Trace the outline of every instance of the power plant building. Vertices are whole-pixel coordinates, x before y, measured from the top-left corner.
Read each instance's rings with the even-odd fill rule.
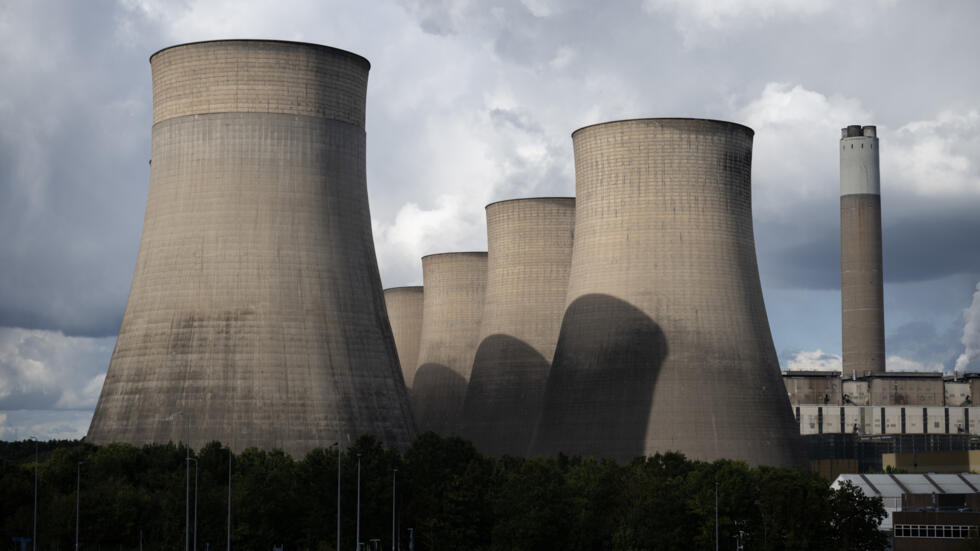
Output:
[[[163,443],[189,440],[194,448],[216,439],[239,451],[249,446],[280,448],[294,456],[368,433],[390,446],[407,447],[415,432],[384,302],[372,236],[365,175],[365,101],[369,62],[358,55],[319,45],[273,41],[231,40],[186,44],[163,49],[152,56],[154,114],[150,186],[140,247],[127,308],[87,439],[91,442]]]
[[[757,267],[751,213],[751,166],[753,131],[745,126],[719,121],[688,119],[641,119],[606,123],[582,128],[573,133],[576,179],[575,235],[565,313],[547,387],[543,412],[531,449],[536,454],[566,453],[610,457],[620,460],[672,450],[700,459],[734,458],[753,464],[802,465],[804,458],[797,427],[790,408],[769,329]]]
[[[422,322],[424,289],[421,285],[384,289],[384,296],[389,319],[405,384],[408,389],[412,388],[418,357]]]
[[[521,456],[527,453],[536,420],[540,414],[545,387],[559,333],[565,302],[571,259],[575,213],[575,198],[520,198],[497,202],[486,206],[488,245],[487,286],[478,345],[465,399],[463,436],[471,440],[484,454]]]
[[[487,252],[457,252],[429,255],[422,258],[424,292],[423,303],[423,320],[419,347],[418,366],[412,383],[411,400],[416,423],[420,432],[430,430],[442,435],[459,434],[461,429],[463,404],[479,338],[487,280]]]
[[[879,156],[879,146],[875,126],[851,125],[841,130],[840,148],[840,187],[842,302],[842,368],[845,374],[857,374],[885,373],[885,352]]]

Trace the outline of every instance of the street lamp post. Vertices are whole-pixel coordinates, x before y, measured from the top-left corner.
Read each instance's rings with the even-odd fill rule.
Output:
[[[231,515],[232,469],[232,458],[233,454],[229,447],[228,462],[228,507],[227,530],[227,542],[226,551],[231,551]]]
[[[76,519],[75,542],[75,551],[79,551],[79,529],[80,521],[79,523],[80,513],[80,467],[85,462],[79,461],[77,464],[76,496]]]
[[[34,510],[33,533],[32,542],[34,551],[38,550],[36,542],[37,538],[38,498],[38,441],[36,436],[34,437],[35,445],[34,488]]]
[[[398,469],[394,467],[393,472],[392,501],[392,551],[396,551],[396,543],[397,539],[396,528],[396,491],[397,475]]]
[[[182,416],[185,420],[185,478],[186,482],[185,499],[185,551],[189,551],[190,545],[190,513],[189,494],[190,488],[189,467],[190,463],[189,446],[189,415],[181,410],[171,415],[172,418],[178,415]]]
[[[361,455],[359,452],[357,455],[357,497],[356,520],[356,551],[360,551],[360,497],[361,469],[360,462]]]
[[[196,551],[197,537],[198,513],[198,481],[199,463],[197,458],[187,458],[187,462],[194,462],[195,466],[195,483],[194,487],[195,491],[194,514],[194,527],[193,550]]]
[[[340,547],[341,529],[341,449],[338,441],[331,445],[337,447],[337,503],[336,536],[337,541],[336,548],[339,551]]]

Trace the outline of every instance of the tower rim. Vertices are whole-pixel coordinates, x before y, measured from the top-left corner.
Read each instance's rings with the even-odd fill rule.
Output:
[[[330,51],[350,58],[363,64],[366,70],[370,70],[371,64],[367,58],[353,52],[339,48],[316,43],[308,42],[272,39],[234,38],[232,39],[218,39],[195,41],[171,45],[160,49],[150,55],[148,61],[152,64],[154,57],[166,51],[182,47],[215,43],[258,43],[279,44],[308,47]]]
[[[582,131],[596,127],[632,122],[677,121],[691,121],[713,123],[728,126],[739,127],[749,132],[750,136],[754,136],[754,130],[750,127],[739,123],[717,119],[690,117],[638,117],[634,118],[619,119],[610,121],[606,121],[583,126],[573,131],[570,135],[574,138],[576,134]]]
[[[449,252],[433,253],[425,255],[421,257],[422,260],[433,257],[442,256],[459,256],[468,255],[485,256],[489,255],[487,251],[457,251],[455,252]]]
[[[492,206],[506,203],[526,201],[556,200],[568,200],[575,201],[575,196],[537,196],[535,197],[511,198],[491,202],[485,205],[485,209],[489,209]]]

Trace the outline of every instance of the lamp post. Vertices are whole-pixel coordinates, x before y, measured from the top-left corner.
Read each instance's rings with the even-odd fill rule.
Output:
[[[361,455],[359,452],[357,455],[357,497],[356,520],[356,551],[360,551],[360,493],[361,471],[360,462]]]
[[[195,483],[194,487],[195,491],[194,514],[194,527],[193,550],[196,551],[197,537],[198,511],[198,481],[199,463],[197,458],[191,458],[187,457],[187,462],[194,462],[195,466]]]
[[[396,486],[398,469],[394,467],[393,472],[392,501],[392,551],[396,551],[396,542],[397,538],[396,529]]]
[[[38,443],[37,436],[34,436],[35,446],[34,485],[34,505],[33,534],[32,538],[33,550],[37,551],[37,546],[36,542],[37,538],[38,498]]]
[[[719,482],[716,481],[715,484],[715,550],[718,551],[719,547],[718,531],[718,500]]]
[[[79,461],[77,464],[76,496],[76,519],[75,542],[75,551],[79,551],[79,529],[80,521],[79,523],[80,513],[80,468],[84,461]]]
[[[361,454],[357,454],[357,532],[355,535],[355,545],[354,549],[357,551],[361,551]]]
[[[231,521],[232,475],[232,459],[233,455],[231,450],[229,447],[228,462],[228,506],[227,529],[227,540],[226,551],[230,551],[231,547]]]
[[[336,540],[337,538],[336,549],[339,551],[340,547],[341,529],[341,451],[339,442],[334,442],[331,447],[336,446],[337,450],[337,508],[336,531]]]
[[[172,414],[171,418],[178,416],[182,416],[185,420],[185,477],[186,481],[185,500],[185,551],[189,551],[190,543],[190,515],[189,492],[190,488],[189,469],[190,462],[189,447],[189,415],[181,410]]]

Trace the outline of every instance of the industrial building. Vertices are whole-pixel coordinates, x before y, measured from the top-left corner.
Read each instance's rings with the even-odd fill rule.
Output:
[[[194,448],[217,439],[239,452],[249,446],[282,449],[294,456],[362,434],[373,434],[388,446],[405,447],[414,439],[415,431],[385,308],[372,235],[365,174],[365,101],[369,62],[356,54],[320,45],[263,40],[228,40],[185,44],[163,49],[150,57],[153,81],[153,117],[150,185],[141,242],[127,307],[87,440],[95,443],[124,442],[138,444],[189,441]]]
[[[745,126],[721,121],[690,119],[644,119],[602,123],[573,132],[576,180],[575,234],[565,311],[532,452],[549,456],[559,452],[625,459],[676,449],[695,459],[735,458],[756,465],[802,465],[805,461],[797,428],[784,390],[768,324],[757,267],[751,213],[751,163],[753,131]]]
[[[424,286],[407,286],[384,289],[384,295],[387,312],[391,327],[405,384],[410,393],[413,383],[417,363],[422,323]]]
[[[980,537],[980,475],[969,473],[934,474],[843,474],[837,477],[832,484],[833,489],[839,489],[843,483],[849,483],[857,487],[864,495],[881,498],[886,514],[879,526],[880,530],[893,534],[893,550],[898,551],[964,549],[965,540]]]
[[[411,392],[411,401],[416,423],[420,431],[430,430],[442,435],[459,434],[461,429],[463,404],[478,343],[487,283],[487,252],[460,252],[428,255],[422,258],[424,294],[423,301],[423,316],[417,365]]]
[[[575,213],[574,197],[510,199],[486,206],[488,246],[487,285],[478,345],[464,403],[463,434],[483,452],[495,455],[507,454],[520,456],[526,454],[534,428],[534,422],[540,415],[545,386],[556,346],[564,308],[571,260]]]
[[[980,435],[980,407],[972,407],[972,397],[980,388],[980,374],[969,374],[965,377],[945,376],[941,373],[891,372],[858,376],[842,377],[841,372],[788,371],[783,373],[783,380],[802,435],[821,434],[967,434]]]

